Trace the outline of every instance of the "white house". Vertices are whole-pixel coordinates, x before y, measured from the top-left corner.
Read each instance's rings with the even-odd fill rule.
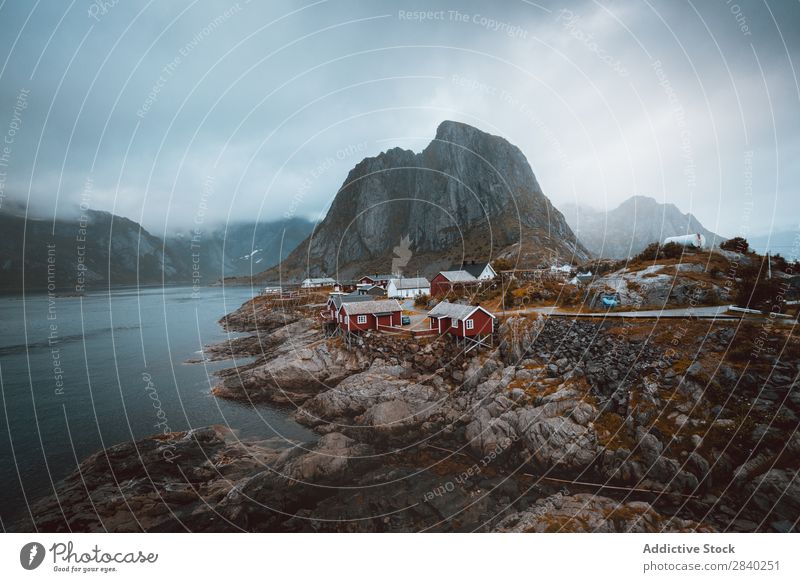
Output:
[[[425,278],[394,278],[389,280],[387,287],[387,296],[391,298],[413,298],[422,295],[429,295],[431,290],[430,282]]]
[[[465,271],[478,280],[490,280],[496,278],[497,274],[489,262],[477,262],[473,260],[459,264],[451,265],[448,271]]]
[[[327,277],[323,278],[309,278],[302,280],[301,287],[306,289],[310,288],[329,287],[333,287],[336,283],[335,279],[330,278]]]

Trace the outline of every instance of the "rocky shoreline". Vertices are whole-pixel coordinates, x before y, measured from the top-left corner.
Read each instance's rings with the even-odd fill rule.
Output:
[[[798,358],[797,339],[777,332],[769,340],[774,357],[749,360],[744,351],[758,330],[728,322],[633,323],[511,317],[498,328],[493,351],[462,353],[445,338],[416,343],[368,333],[350,347],[337,338],[324,338],[312,319],[300,311],[277,311],[254,299],[220,321],[228,330],[251,334],[208,350],[211,358],[250,357],[252,362],[221,372],[214,396],[291,407],[293,419],[322,435],[316,443],[240,440],[232,429],[216,426],[126,443],[89,457],[59,488],[59,496],[42,500],[32,509],[40,531],[550,531],[794,531],[800,515]]]

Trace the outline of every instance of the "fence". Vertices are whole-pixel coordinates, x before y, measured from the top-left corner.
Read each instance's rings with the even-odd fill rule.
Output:
[[[380,325],[380,323],[377,327],[377,331],[387,333],[394,335],[404,335],[408,331],[400,327]]]
[[[434,329],[415,330],[411,330],[411,335],[416,338],[427,337],[435,336],[439,334],[438,330],[434,328]]]

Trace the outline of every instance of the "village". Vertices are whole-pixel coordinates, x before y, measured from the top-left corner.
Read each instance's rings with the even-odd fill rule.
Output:
[[[474,301],[464,302],[468,293],[491,287],[496,284],[497,274],[490,263],[471,262],[438,273],[431,281],[423,277],[404,278],[393,275],[364,275],[353,286],[335,284],[319,317],[327,335],[342,335],[348,342],[354,333],[373,331],[412,338],[450,336],[467,351],[492,344],[496,317],[493,313]],[[311,279],[304,281],[304,285],[318,285],[320,280]]]
[[[354,280],[338,280],[330,277],[308,278],[293,287],[265,287],[260,294],[278,306],[311,310],[325,337],[341,337],[348,346],[366,334],[383,334],[400,340],[447,339],[463,353],[495,346],[498,324],[508,315],[536,315],[579,317],[660,317],[734,319],[768,317],[770,311],[737,307],[729,285],[730,271],[741,262],[767,261],[770,278],[773,274],[771,258],[744,254],[737,259],[737,253],[722,248],[710,249],[700,234],[668,238],[627,261],[599,261],[579,266],[554,260],[534,268],[517,268],[507,260],[481,261],[470,259],[453,264],[430,279],[418,276],[406,277],[399,273],[383,274],[365,274]],[[775,268],[774,278],[787,289],[785,311],[779,317],[788,322],[794,318],[789,313],[797,307],[798,278]]]

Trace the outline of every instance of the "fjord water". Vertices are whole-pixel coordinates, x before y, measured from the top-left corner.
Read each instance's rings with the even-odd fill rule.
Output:
[[[161,432],[166,428],[175,431],[221,423],[240,430],[240,437],[281,437],[294,440],[313,440],[313,435],[287,418],[287,411],[236,403],[215,398],[209,392],[215,381],[212,371],[235,365],[234,361],[187,364],[186,360],[201,358],[202,347],[225,340],[227,335],[216,322],[226,313],[234,310],[253,295],[250,287],[211,287],[193,291],[189,286],[110,290],[79,297],[55,297],[44,294],[0,298],[0,492],[0,525],[5,531],[15,520],[28,518],[28,504],[52,492],[52,485],[67,476],[88,455],[118,443]]]

